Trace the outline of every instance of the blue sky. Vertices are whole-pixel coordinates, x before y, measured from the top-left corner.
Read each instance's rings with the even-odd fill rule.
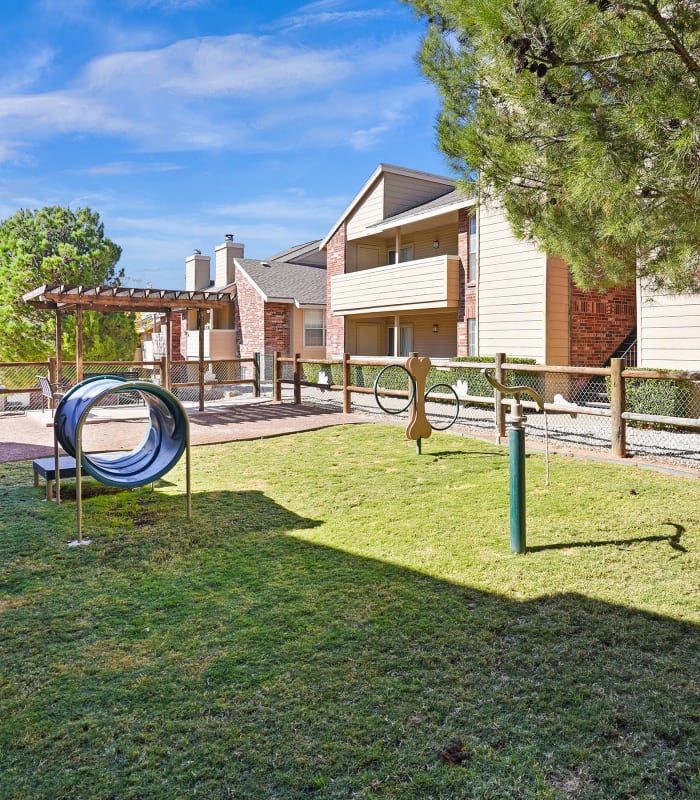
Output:
[[[246,245],[246,256],[263,258],[292,245],[323,236],[380,161],[447,175],[450,171],[435,144],[434,120],[439,107],[436,91],[420,73],[415,58],[424,26],[407,6],[393,0],[321,0],[312,3],[205,0],[28,0],[4,4],[0,38],[0,219],[20,209],[49,205],[88,206],[101,214],[107,235],[121,246],[127,285],[184,288],[184,260],[196,247],[210,255],[228,232]]]

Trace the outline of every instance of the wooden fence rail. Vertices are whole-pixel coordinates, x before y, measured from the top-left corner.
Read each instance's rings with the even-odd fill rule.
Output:
[[[627,383],[631,378],[636,381],[655,380],[700,384],[700,372],[669,371],[627,368],[623,359],[612,359],[610,367],[585,367],[532,364],[508,362],[505,354],[497,354],[492,362],[476,361],[441,361],[433,365],[438,369],[489,369],[494,371],[499,381],[508,385],[509,374],[532,375],[545,379],[566,377],[586,381],[597,378],[605,378],[609,408],[545,400],[545,410],[550,412],[610,419],[610,451],[617,458],[627,458],[627,422],[634,422],[652,425],[674,426],[681,429],[700,430],[700,418],[640,413],[627,408]],[[273,395],[276,400],[282,401],[282,384],[293,385],[293,403],[301,403],[301,391],[304,386],[342,393],[343,412],[350,413],[352,409],[352,396],[373,394],[373,387],[352,385],[352,367],[381,367],[405,361],[394,359],[358,357],[346,354],[340,359],[302,359],[299,354],[289,357],[275,353],[273,371]],[[497,393],[490,397],[470,394],[461,397],[465,402],[493,408],[495,427],[499,437],[506,436],[506,411],[511,401]],[[304,378],[303,365],[339,366],[343,383],[318,383]],[[388,396],[407,397],[407,392],[381,389],[380,394]],[[528,409],[537,409],[536,403],[523,399],[522,406]],[[292,364],[292,377],[284,377],[284,364]]]

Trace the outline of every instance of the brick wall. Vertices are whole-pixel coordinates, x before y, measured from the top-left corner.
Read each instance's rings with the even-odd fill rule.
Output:
[[[186,324],[183,326],[183,318],[184,314],[181,312],[173,312],[171,315],[171,339],[172,361],[184,360],[184,352],[182,345],[183,330],[186,331]]]
[[[476,286],[467,286],[466,281],[469,247],[469,225],[470,209],[460,209],[458,220],[458,244],[459,266],[459,296],[457,312],[457,356],[468,356],[469,345],[467,319],[476,317]]]
[[[238,346],[240,350],[240,357],[245,358],[252,357],[255,352],[265,353],[265,304],[262,297],[240,270],[236,268],[235,277],[237,292],[235,304],[235,311],[238,333]]]
[[[262,352],[269,353],[277,351],[284,355],[291,355],[291,306],[287,304],[266,303],[264,311],[264,347]]]
[[[571,345],[571,364],[578,366],[603,366],[636,325],[636,292],[634,287],[624,288],[613,288],[602,293],[581,290],[572,283],[571,288],[570,327]]]
[[[327,246],[327,284],[326,307],[326,352],[328,357],[339,357],[345,352],[345,322],[344,317],[331,315],[331,278],[336,275],[341,275],[345,273],[346,261],[346,230],[344,222],[331,238]]]

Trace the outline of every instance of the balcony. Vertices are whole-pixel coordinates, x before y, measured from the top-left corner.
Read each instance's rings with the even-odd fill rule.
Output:
[[[204,334],[204,359],[211,360],[227,360],[236,358],[236,331],[232,329],[205,329]],[[197,360],[199,356],[199,334],[197,330],[188,330],[187,335],[186,360]]]
[[[425,259],[415,260],[331,277],[331,310],[333,314],[342,315],[375,312],[391,313],[424,309],[456,309],[458,304],[459,286],[459,256],[441,255]]]

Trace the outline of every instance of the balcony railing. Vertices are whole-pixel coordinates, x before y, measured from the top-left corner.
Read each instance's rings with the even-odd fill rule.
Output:
[[[204,359],[221,360],[237,358],[235,351],[236,339],[236,331],[232,329],[206,329],[204,333]],[[199,334],[197,330],[188,330],[187,335],[186,356],[187,360],[198,359],[199,355]]]
[[[441,255],[425,259],[415,260],[331,277],[331,309],[333,314],[344,315],[371,312],[393,312],[423,309],[445,309],[457,307],[459,290],[459,260],[457,256]]]

